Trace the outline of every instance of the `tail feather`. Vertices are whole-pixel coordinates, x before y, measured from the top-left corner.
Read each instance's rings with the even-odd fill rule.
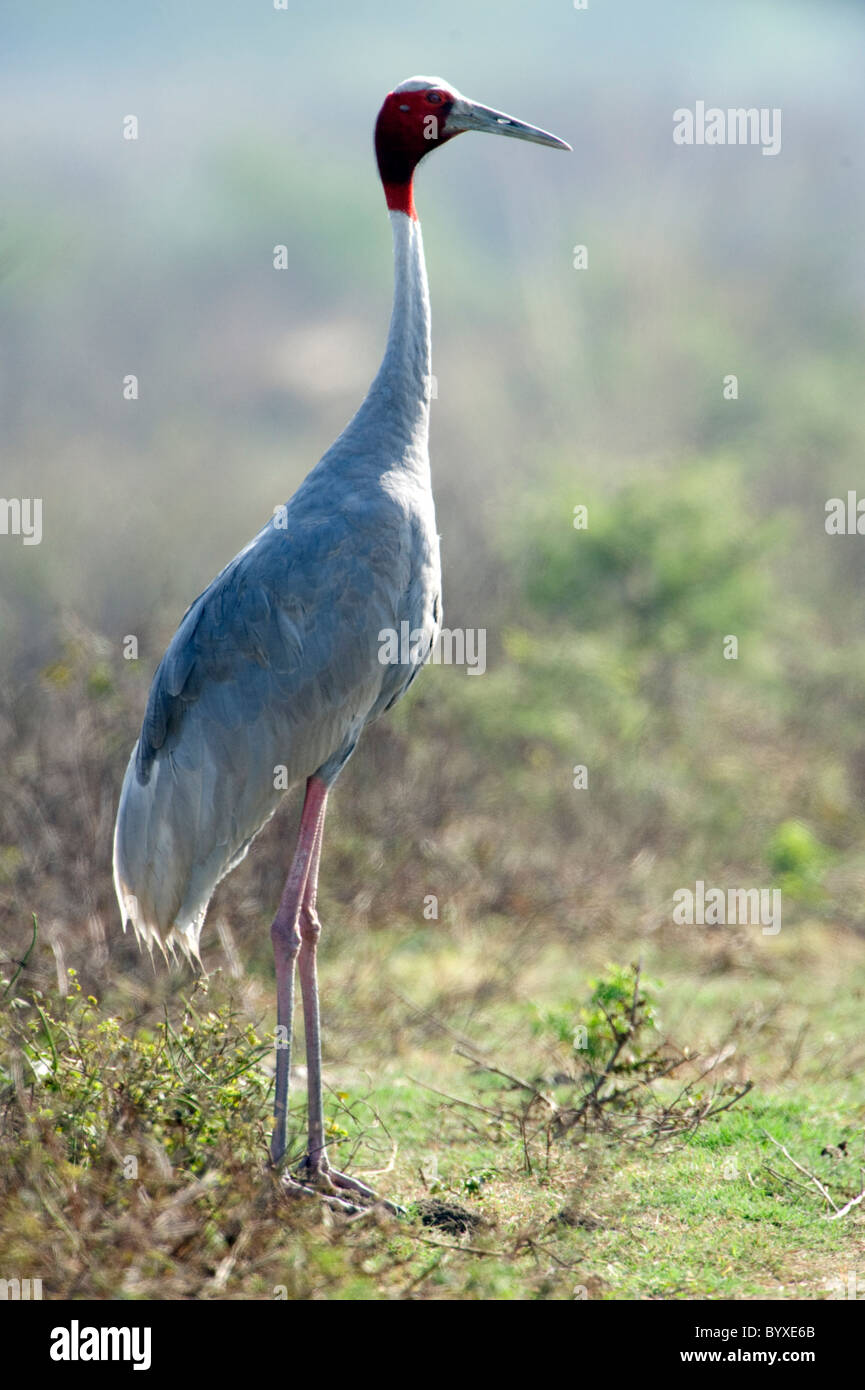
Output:
[[[198,821],[198,805],[193,808],[187,786],[176,781],[167,759],[155,762],[148,783],[142,784],[136,776],[137,744],[127,764],[114,835],[114,881],[124,930],[131,924],[140,946],[146,946],[152,956],[155,946],[166,959],[169,951],[175,959],[177,944],[187,957],[200,963],[200,936],[209,901],[219,875],[209,883],[199,875],[194,897],[188,892],[190,851]]]

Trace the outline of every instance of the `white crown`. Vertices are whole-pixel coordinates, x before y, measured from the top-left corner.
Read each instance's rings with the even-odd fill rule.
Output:
[[[392,90],[396,93],[423,90],[430,88],[444,88],[455,95],[459,95],[454,87],[439,77],[431,76],[416,76],[402,82]]]

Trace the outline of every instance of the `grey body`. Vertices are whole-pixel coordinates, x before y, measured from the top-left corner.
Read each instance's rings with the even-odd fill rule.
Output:
[[[441,619],[440,564],[428,460],[429,366],[429,309],[419,224],[397,211],[392,216],[396,267],[393,317],[383,364],[361,409],[287,504],[231,562],[188,609],[154,677],[140,736],[126,769],[115,833],[115,880],[124,918],[148,946],[179,943],[195,955],[209,898],[217,882],[238,863],[289,787],[315,774],[330,784],[350,755],[364,726],[401,696],[431,651]],[[425,635],[407,664],[381,664],[381,631],[400,631],[404,621]]]

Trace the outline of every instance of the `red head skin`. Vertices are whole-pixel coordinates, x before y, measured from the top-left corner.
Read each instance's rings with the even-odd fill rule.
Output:
[[[446,118],[455,100],[455,94],[442,86],[412,91],[392,92],[386,97],[377,120],[375,132],[375,147],[379,171],[389,209],[400,211],[417,221],[413,195],[413,177],[416,166],[426,154],[460,132],[445,130]]]

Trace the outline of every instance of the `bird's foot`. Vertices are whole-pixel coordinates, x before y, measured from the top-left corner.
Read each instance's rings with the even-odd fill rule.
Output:
[[[299,1178],[301,1185],[308,1184],[327,1194],[334,1194],[340,1191],[355,1194],[365,1208],[375,1205],[382,1205],[393,1214],[399,1216],[405,1216],[405,1210],[397,1204],[381,1197],[371,1188],[359,1180],[332,1168],[325,1159],[314,1164],[307,1156],[299,1167]],[[354,1209],[358,1211],[358,1206],[354,1203]]]
[[[341,1211],[347,1215],[354,1216],[360,1214],[365,1208],[357,1203],[344,1199],[336,1194],[335,1189],[330,1191],[326,1190],[320,1185],[314,1186],[300,1180],[289,1174],[283,1174],[281,1178],[282,1186],[293,1196],[300,1196],[304,1195],[316,1197],[331,1209]]]

